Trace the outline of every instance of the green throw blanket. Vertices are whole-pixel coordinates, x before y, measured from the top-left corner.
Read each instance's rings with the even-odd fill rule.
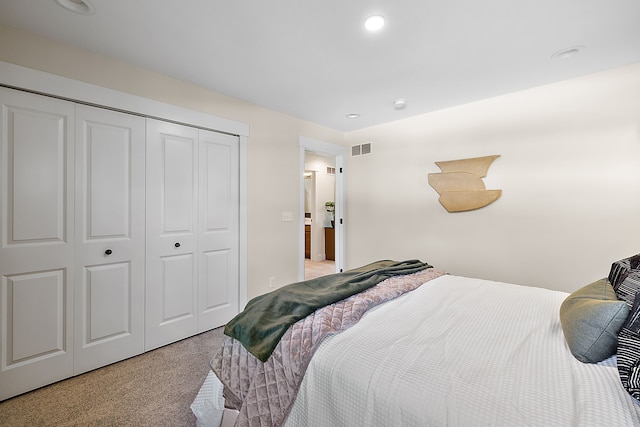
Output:
[[[249,301],[245,309],[225,325],[224,333],[240,341],[249,352],[263,362],[267,360],[288,328],[295,323],[322,307],[329,305],[365,290],[391,277],[412,274],[433,267],[418,260],[398,261],[383,260],[355,269],[288,285],[269,293],[257,297]]]

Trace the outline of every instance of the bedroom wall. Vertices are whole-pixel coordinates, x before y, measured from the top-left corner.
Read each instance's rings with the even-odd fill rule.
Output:
[[[249,298],[268,291],[269,277],[275,277],[277,286],[298,280],[298,222],[281,222],[281,211],[299,212],[298,142],[300,135],[332,143],[352,145],[372,141],[372,154],[347,159],[346,260],[348,269],[381,258],[421,258],[452,273],[571,291],[606,274],[612,261],[640,251],[633,237],[640,235],[640,200],[637,190],[640,179],[640,64],[495,98],[350,133],[342,133],[186,83],[128,64],[5,26],[0,26],[0,60],[243,122],[250,124],[248,167]],[[427,173],[440,171],[433,161],[479,156],[500,153],[485,179],[487,188],[501,188],[504,196],[495,203],[477,211],[449,214],[439,205],[435,191],[427,183]]]
[[[252,298],[269,290],[269,277],[275,277],[276,287],[298,280],[299,240],[298,214],[299,204],[299,136],[339,144],[344,142],[344,134],[327,128],[162,75],[125,63],[6,26],[0,26],[0,60],[128,93],[172,104],[249,124],[248,163],[248,297]],[[294,212],[294,222],[281,222],[282,211]]]
[[[419,258],[451,273],[561,290],[569,292],[607,275],[612,262],[640,252],[640,77],[640,63],[596,74],[506,95],[349,133],[346,137],[348,146],[372,141],[372,154],[347,158],[347,267],[352,268],[382,258],[402,259]],[[428,185],[427,174],[441,171],[433,162],[494,154],[501,155],[490,168],[484,181],[487,189],[503,189],[502,197],[491,205],[476,211],[449,213],[439,204],[437,193]]]

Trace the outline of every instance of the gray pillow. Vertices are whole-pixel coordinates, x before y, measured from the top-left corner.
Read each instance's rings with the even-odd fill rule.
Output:
[[[615,292],[608,280],[604,278],[586,286],[570,294],[561,305],[560,312],[560,318],[566,341],[573,355],[583,363],[597,363],[615,354],[617,347],[617,336],[629,313],[629,309],[626,303],[617,299]]]

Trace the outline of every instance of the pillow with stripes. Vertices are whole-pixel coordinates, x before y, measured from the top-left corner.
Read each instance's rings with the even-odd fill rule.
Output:
[[[618,282],[617,286],[613,287],[615,292],[618,299],[625,301],[630,309],[633,307],[634,301],[636,296],[640,290],[640,270],[630,270],[625,274],[623,279]]]
[[[621,329],[618,335],[617,360],[617,367],[622,384],[629,394],[636,399],[640,399],[640,295],[636,295],[631,312]]]
[[[630,271],[640,269],[640,254],[638,254],[633,256],[617,261],[612,264],[608,278],[609,281],[615,290],[625,278]],[[633,302],[633,296],[632,298],[631,305]]]

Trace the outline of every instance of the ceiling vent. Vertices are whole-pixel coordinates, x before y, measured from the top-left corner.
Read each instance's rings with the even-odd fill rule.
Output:
[[[351,147],[352,152],[352,156],[357,156],[362,155],[371,154],[371,142],[367,142],[360,145],[355,145]]]

